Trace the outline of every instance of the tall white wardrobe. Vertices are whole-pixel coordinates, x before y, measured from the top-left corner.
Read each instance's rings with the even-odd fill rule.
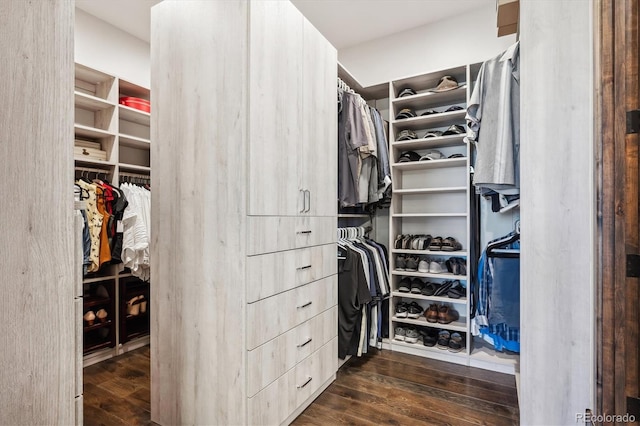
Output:
[[[152,154],[153,199],[152,241],[152,333],[151,340],[152,420],[160,424],[275,424],[291,421],[334,379],[337,366],[336,186],[337,159],[336,51],[289,1],[191,1],[187,2],[164,2],[152,8]]]

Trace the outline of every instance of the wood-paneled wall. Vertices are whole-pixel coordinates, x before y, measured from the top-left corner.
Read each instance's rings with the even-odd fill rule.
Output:
[[[0,2],[0,94],[2,101],[0,117],[0,245],[2,252],[0,263],[0,320],[3,340],[0,357],[0,424],[75,424],[75,377],[76,347],[74,321],[79,321],[74,310],[73,167],[72,143],[73,137],[73,48],[74,14],[73,3],[66,0],[32,1],[9,0]]]
[[[591,1],[530,1],[521,2],[520,22],[521,58],[521,205],[522,232],[521,237],[521,424],[574,424],[577,415],[594,406],[595,361],[594,330],[595,231],[594,124],[593,30]]]

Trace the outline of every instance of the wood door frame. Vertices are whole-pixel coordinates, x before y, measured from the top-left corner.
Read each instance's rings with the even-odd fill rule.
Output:
[[[596,75],[595,100],[595,154],[597,166],[597,201],[598,217],[596,235],[597,246],[596,323],[596,414],[624,415],[627,411],[627,391],[637,392],[638,372],[638,309],[633,303],[633,296],[637,300],[638,278],[626,278],[626,254],[639,254],[638,220],[638,135],[626,135],[626,111],[640,107],[638,92],[638,0],[595,0],[594,5],[594,31]]]

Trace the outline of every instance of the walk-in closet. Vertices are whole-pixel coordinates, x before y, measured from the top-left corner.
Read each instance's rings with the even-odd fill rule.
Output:
[[[614,220],[603,193],[611,160],[600,132],[607,128],[602,62],[610,0],[448,0],[444,1],[202,0],[53,0],[45,2],[0,1],[0,49],[7,60],[0,70],[0,91],[8,106],[0,118],[2,129],[0,181],[3,196],[0,241],[6,252],[0,265],[5,298],[0,311],[8,340],[0,354],[0,424],[316,425],[321,424],[586,424],[601,414],[634,415],[637,388],[616,389],[615,404],[602,395],[614,385],[605,340],[611,252],[603,233]],[[638,371],[627,368],[628,383]]]

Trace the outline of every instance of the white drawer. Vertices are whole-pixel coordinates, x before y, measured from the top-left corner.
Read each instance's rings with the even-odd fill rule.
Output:
[[[289,330],[337,304],[337,275],[328,277],[247,305],[247,349],[251,350]]]
[[[336,239],[336,218],[332,217],[283,217],[277,216],[267,217],[247,216],[248,233],[247,252],[249,256],[324,244],[335,243]]]
[[[248,400],[248,424],[255,425],[279,425],[285,420],[333,375],[337,369],[337,337],[333,339],[256,395]]]
[[[297,364],[337,335],[337,307],[335,306],[301,324],[295,328],[260,346],[248,353],[247,367],[248,383],[248,396],[253,396]]]
[[[337,273],[337,248],[335,244],[324,245],[253,256],[247,257],[247,301],[250,303],[299,286]]]

